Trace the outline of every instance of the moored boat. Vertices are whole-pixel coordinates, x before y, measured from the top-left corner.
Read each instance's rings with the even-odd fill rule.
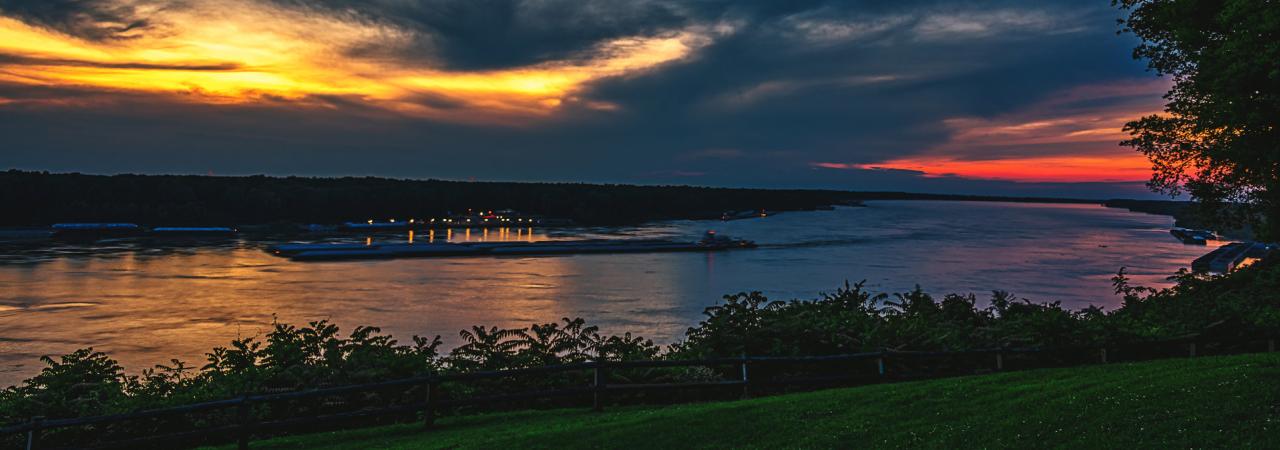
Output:
[[[1194,245],[1206,245],[1209,240],[1219,240],[1220,238],[1217,234],[1209,230],[1201,230],[1182,228],[1173,228],[1169,232],[1185,244]]]

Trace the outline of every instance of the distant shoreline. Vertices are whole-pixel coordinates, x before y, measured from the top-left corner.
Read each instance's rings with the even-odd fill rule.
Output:
[[[9,229],[42,227],[61,222],[129,222],[152,226],[196,226],[293,225],[419,217],[461,212],[471,208],[510,209],[590,226],[611,225],[634,225],[650,221],[716,219],[729,212],[764,210],[775,212],[820,210],[865,201],[892,200],[985,201],[1023,203],[1095,204],[1171,216],[1185,221],[1188,202],[1173,201],[943,194],[882,191],[849,191],[806,189],[765,189],[565,183],[467,182],[434,180],[412,180],[370,177],[315,178],[305,177],[156,175],[91,175],[10,170],[0,173],[0,201],[8,206],[0,226]]]

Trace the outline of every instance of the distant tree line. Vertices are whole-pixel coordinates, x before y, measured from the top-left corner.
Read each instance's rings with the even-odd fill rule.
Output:
[[[5,204],[6,213],[0,216],[0,226],[42,226],[60,222],[121,221],[153,226],[198,225],[221,226],[282,223],[335,223],[354,220],[439,216],[448,212],[461,213],[471,209],[511,209],[594,225],[632,224],[654,220],[716,218],[726,211],[762,210],[781,211],[809,210],[858,200],[907,199],[1097,202],[1086,200],[823,190],[789,190],[564,183],[467,182],[359,177],[327,178],[250,176],[230,177],[174,175],[112,175],[59,174],[12,170],[0,173],[0,203]]]
[[[811,209],[843,201],[845,195],[835,191],[723,189],[676,186],[642,186],[541,183],[465,182],[433,180],[406,180],[366,177],[320,178],[251,176],[243,177],[55,174],[9,171],[0,175],[0,198],[6,206],[3,226],[45,225],[65,221],[122,221],[153,225],[234,225],[279,223],[335,223],[353,220],[423,217],[465,212],[469,209],[506,209],[570,219],[587,224],[625,224],[659,219],[717,217],[726,210],[794,210]]]

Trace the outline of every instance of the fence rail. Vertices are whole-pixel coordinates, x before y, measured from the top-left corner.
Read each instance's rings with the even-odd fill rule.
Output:
[[[234,436],[240,449],[246,448],[256,434],[278,434],[281,429],[403,414],[420,414],[425,426],[430,426],[441,409],[470,405],[569,397],[590,396],[593,410],[603,410],[612,394],[680,389],[709,390],[736,387],[745,399],[762,389],[821,384],[863,384],[1010,370],[1012,364],[1028,358],[1051,356],[1056,364],[1030,364],[1022,367],[1070,366],[1205,355],[1276,352],[1276,336],[1225,339],[1190,338],[1100,347],[1006,348],[946,352],[920,351],[884,351],[818,356],[747,356],[690,360],[597,361],[507,370],[426,376],[355,385],[246,396],[166,408],[91,417],[55,419],[34,418],[24,423],[0,428],[0,436],[22,436],[27,450],[40,449],[44,432],[62,428],[108,426],[140,420],[181,417],[194,413],[235,409],[235,423],[178,432],[166,432],[103,442],[75,443],[76,448],[130,448],[208,438]],[[253,408],[291,400],[318,399],[343,394],[371,393],[398,387],[423,389],[422,400],[370,409],[259,421],[253,413]],[[589,385],[460,398],[442,398],[441,383],[461,383],[502,378],[589,371]],[[734,366],[734,378],[666,383],[640,383],[610,384],[608,379],[611,371],[649,368]],[[803,371],[807,366],[865,361],[867,373],[843,373],[832,375],[787,376],[786,369]],[[760,370],[783,371],[782,376],[758,377]],[[938,360],[952,360],[949,365]]]

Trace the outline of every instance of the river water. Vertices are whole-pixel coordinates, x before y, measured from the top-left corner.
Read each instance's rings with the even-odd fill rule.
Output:
[[[707,229],[758,241],[759,249],[711,253],[614,254],[543,257],[486,257],[337,262],[294,262],[267,254],[262,248],[280,241],[231,241],[199,244],[145,241],[102,242],[90,246],[48,243],[5,244],[0,250],[0,387],[15,383],[39,371],[39,357],[90,346],[109,353],[133,372],[176,357],[197,365],[212,347],[268,331],[273,319],[294,324],[327,318],[349,330],[356,325],[375,325],[407,342],[410,335],[443,335],[448,346],[456,342],[457,332],[472,325],[520,326],[581,316],[609,333],[633,332],[666,344],[674,341],[724,294],[758,289],[773,299],[811,298],[851,281],[864,280],[876,292],[902,292],[918,284],[933,294],[976,292],[981,297],[998,288],[1035,301],[1059,301],[1072,308],[1119,305],[1108,279],[1125,266],[1136,281],[1149,285],[1167,285],[1166,277],[1209,249],[1181,244],[1167,233],[1173,219],[1092,205],[919,201],[880,201],[829,211],[799,212],[738,221],[675,221],[625,228],[475,230],[416,234],[415,240],[531,240],[612,237],[657,237],[695,240]],[[346,241],[404,241],[407,235],[341,237]]]

